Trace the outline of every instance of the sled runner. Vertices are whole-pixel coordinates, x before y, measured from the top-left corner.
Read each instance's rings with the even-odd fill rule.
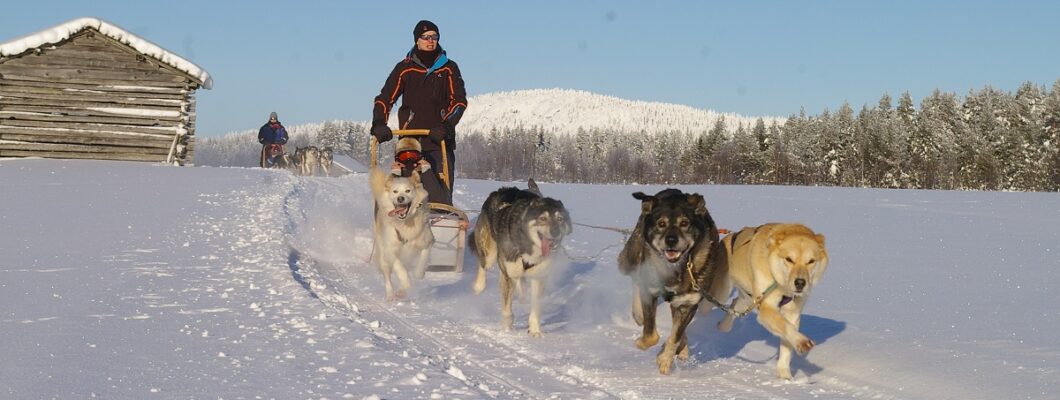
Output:
[[[435,241],[431,249],[427,267],[427,271],[439,271],[446,270],[456,272],[462,272],[463,258],[469,220],[465,212],[449,205],[440,203],[428,203],[430,214],[429,221]],[[452,185],[448,168],[448,155],[444,140],[441,144],[442,156],[442,171],[429,171],[438,175],[447,190],[452,194]],[[426,129],[393,130],[394,136],[398,138],[405,136],[426,136],[430,131]],[[378,160],[378,140],[374,137],[370,137],[370,164],[373,168],[377,166]]]

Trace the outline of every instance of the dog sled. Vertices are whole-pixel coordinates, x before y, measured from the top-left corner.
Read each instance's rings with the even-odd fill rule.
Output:
[[[439,203],[427,203],[430,212],[429,221],[435,241],[430,251],[427,267],[427,271],[445,271],[462,272],[463,261],[469,220],[465,212],[450,205]],[[442,145],[442,170],[439,174],[440,179],[446,188],[451,194],[453,189],[450,172],[448,168],[448,155],[444,141]],[[426,136],[430,131],[426,129],[407,129],[403,130],[394,130],[393,134],[398,138],[406,136]],[[370,164],[372,168],[377,167],[378,159],[378,140],[374,137],[370,137]]]

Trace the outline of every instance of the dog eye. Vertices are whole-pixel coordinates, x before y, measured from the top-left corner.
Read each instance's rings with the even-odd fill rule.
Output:
[[[681,228],[685,228],[689,226],[689,222],[686,220],[682,220],[679,224],[679,225]]]
[[[792,264],[795,262],[789,257],[786,257],[785,259],[787,263]]]
[[[815,263],[817,261],[814,259],[810,259],[808,262],[809,265],[811,265]]]
[[[548,221],[548,217],[544,215],[538,217],[538,221],[542,222],[546,222]]]
[[[660,221],[657,223],[657,227],[660,228],[666,228],[667,224],[665,221]]]

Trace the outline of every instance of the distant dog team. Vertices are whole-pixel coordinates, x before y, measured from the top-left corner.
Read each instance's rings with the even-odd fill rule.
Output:
[[[316,176],[319,169],[323,172],[323,176],[331,176],[331,172],[333,164],[333,150],[329,147],[321,149],[315,146],[307,146],[305,147],[297,147],[293,154],[283,153],[273,155],[275,161],[271,168],[285,169],[289,170],[301,176]]]

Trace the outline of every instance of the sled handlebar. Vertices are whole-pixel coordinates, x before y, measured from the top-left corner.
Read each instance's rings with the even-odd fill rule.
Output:
[[[430,131],[429,129],[401,129],[397,130],[392,131],[395,136],[425,136],[429,135]]]

